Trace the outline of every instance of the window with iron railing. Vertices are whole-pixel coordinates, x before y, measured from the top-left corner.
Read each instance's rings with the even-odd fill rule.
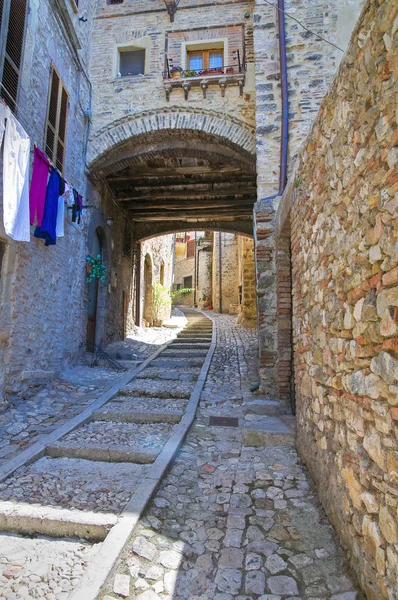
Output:
[[[17,111],[19,84],[25,33],[26,10],[27,4],[26,0],[10,0],[9,2],[0,0],[0,39],[2,40],[0,48],[0,74],[1,88],[0,95],[5,101],[13,112]]]
[[[68,111],[68,94],[55,68],[52,71],[48,109],[46,128],[46,137],[45,150],[47,155],[59,170],[62,174],[64,165],[66,140],[66,130]]]

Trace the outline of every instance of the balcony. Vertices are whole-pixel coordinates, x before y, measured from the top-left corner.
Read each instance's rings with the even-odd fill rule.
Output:
[[[200,71],[187,70],[183,71],[177,67],[168,68],[163,74],[164,86],[167,101],[169,101],[172,91],[179,88],[184,90],[184,94],[185,100],[188,100],[190,90],[194,87],[200,87],[203,93],[203,97],[206,98],[207,88],[211,85],[219,85],[221,96],[225,97],[225,90],[227,86],[239,86],[240,91],[240,95],[243,95],[243,89],[245,82],[245,64],[213,68]]]

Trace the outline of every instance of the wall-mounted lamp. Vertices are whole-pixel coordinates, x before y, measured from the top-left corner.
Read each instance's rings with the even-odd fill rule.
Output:
[[[114,219],[110,217],[107,217],[106,220],[106,224],[111,227],[113,225],[114,221]]]

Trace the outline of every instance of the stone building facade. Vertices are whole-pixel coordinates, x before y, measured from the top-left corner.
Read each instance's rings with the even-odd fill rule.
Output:
[[[394,0],[367,1],[339,71],[337,71],[363,3],[352,0],[335,1],[285,0],[285,13],[265,0],[180,1],[172,22],[163,0],[85,1],[62,0],[55,2],[28,1],[16,115],[32,139],[43,149],[51,73],[56,70],[69,96],[64,176],[83,195],[86,205],[80,225],[72,223],[67,212],[65,237],[48,249],[33,236],[30,243],[12,242],[0,227],[0,395],[10,395],[44,372],[55,371],[79,358],[86,342],[92,289],[87,286],[85,256],[100,251],[107,268],[107,278],[96,291],[94,342],[104,344],[121,339],[138,324],[153,324],[152,287],[157,280],[172,285],[173,232],[190,230],[219,232],[231,242],[228,252],[242,258],[237,267],[239,286],[230,270],[230,303],[240,305],[239,320],[250,325],[256,312],[259,335],[261,392],[285,402],[296,396],[299,451],[317,481],[322,502],[348,550],[368,599],[397,599],[397,358],[397,115],[397,9]],[[217,310],[217,233],[213,242],[212,303]],[[222,70],[209,72],[212,61],[221,55]],[[175,69],[184,69],[185,76],[173,78]],[[292,178],[283,195],[287,172]]]
[[[65,210],[65,236],[57,239],[56,246],[45,247],[43,241],[32,236],[35,228],[31,227],[31,242],[17,242],[5,235],[1,201],[0,209],[0,398],[4,400],[34,382],[52,376],[67,364],[80,360],[83,354],[87,335],[90,288],[86,281],[86,256],[100,251],[107,268],[107,279],[97,286],[95,342],[103,344],[119,340],[135,325],[135,291],[133,267],[134,258],[131,243],[131,226],[123,213],[115,205],[106,189],[99,187],[95,189],[87,177],[87,141],[92,120],[92,88],[89,76],[94,4],[85,0],[81,0],[78,10],[74,2],[38,2],[34,0],[27,3],[17,101],[15,115],[32,140],[32,157],[34,142],[41,150],[45,149],[47,115],[52,73],[55,69],[68,95],[65,150],[63,176],[83,197],[85,207],[80,224],[71,222],[71,211]],[[169,240],[146,244],[150,252],[164,254],[167,279],[171,277],[170,245]],[[23,15],[10,14],[10,30]],[[3,78],[4,87],[8,82]]]
[[[299,154],[296,168],[279,208],[276,219],[278,258],[278,307],[289,308],[281,282],[289,283],[286,239],[291,239],[292,265],[294,362],[297,412],[297,440],[300,453],[316,481],[319,495],[349,554],[361,585],[369,600],[398,599],[398,347],[397,343],[398,321],[398,128],[396,106],[398,87],[398,8],[395,2],[384,1],[377,4],[368,2],[354,31],[352,41],[335,81],[323,100],[312,130]],[[279,337],[284,335],[281,313],[279,320]]]

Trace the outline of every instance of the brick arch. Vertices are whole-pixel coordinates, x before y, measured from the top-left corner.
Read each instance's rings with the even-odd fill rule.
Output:
[[[249,161],[254,161],[255,153],[255,137],[254,128],[239,120],[224,114],[209,110],[200,110],[173,106],[166,109],[150,111],[129,115],[110,124],[98,132],[90,141],[88,157],[89,167],[93,172],[110,162],[106,158],[110,153],[114,153],[117,148],[136,140],[143,143],[147,139],[151,145],[153,134],[164,132],[198,132],[202,135],[220,140],[220,153],[222,148],[238,152]],[[114,163],[119,159],[115,158]]]

